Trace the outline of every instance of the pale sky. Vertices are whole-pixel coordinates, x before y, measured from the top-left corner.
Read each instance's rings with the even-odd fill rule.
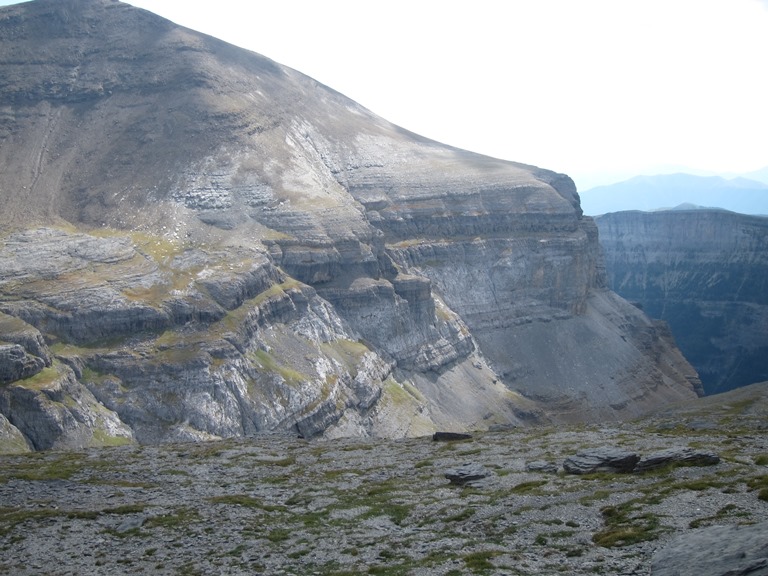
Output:
[[[768,0],[268,0],[129,0],[129,3],[266,56],[302,72],[339,91],[396,124],[442,142],[497,157],[536,165],[572,175],[580,190],[632,176],[685,168],[713,172],[748,172],[768,165]]]

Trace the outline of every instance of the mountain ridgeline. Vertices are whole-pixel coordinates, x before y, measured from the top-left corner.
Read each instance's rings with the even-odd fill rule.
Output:
[[[586,214],[596,215],[629,210],[641,210],[648,211],[673,208],[682,204],[694,203],[699,206],[712,208],[716,207],[745,214],[768,215],[768,184],[764,181],[768,172],[768,168],[752,173],[746,177],[725,178],[720,176],[699,176],[681,173],[646,176],[639,176],[613,184],[595,187],[581,193],[582,206]]]
[[[4,449],[22,450],[207,439],[282,432],[313,436],[416,436],[438,430],[492,429],[540,421],[580,421],[632,417],[671,401],[696,397],[699,380],[664,328],[607,289],[595,222],[583,216],[574,184],[567,176],[534,167],[485,157],[428,140],[392,124],[295,70],[114,0],[38,0],[0,9],[0,437]]]
[[[628,300],[639,303],[648,315],[668,322],[678,344],[686,357],[696,367],[706,393],[717,393],[768,379],[768,217],[751,216],[720,210],[697,209],[653,212],[630,211],[607,214],[596,219],[606,256],[606,265],[610,286]]]

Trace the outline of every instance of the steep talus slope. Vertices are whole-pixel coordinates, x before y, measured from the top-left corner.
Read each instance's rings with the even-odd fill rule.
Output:
[[[88,442],[154,441],[230,436],[291,429],[305,435],[375,434],[393,436],[424,434],[437,428],[466,429],[519,424],[522,419],[619,417],[636,414],[668,399],[691,397],[696,374],[652,323],[605,289],[594,223],[582,216],[575,188],[569,177],[529,166],[488,158],[433,142],[394,126],[341,95],[280,64],[112,0],[37,0],[0,10],[0,188],[2,239],[0,246],[0,312],[43,342],[44,355],[2,336],[16,374],[0,391],[2,413],[15,427],[20,395],[32,390],[45,418],[66,404],[54,392],[65,381],[90,395],[84,405],[126,428],[109,435],[106,424]],[[46,446],[81,444],[92,427],[84,417],[62,425]],[[595,342],[587,355],[578,341]]]
[[[607,214],[597,219],[601,242],[605,250],[608,275],[611,287],[628,300],[640,303],[647,314],[667,321],[682,351],[698,371],[707,393],[714,393],[765,380],[768,376],[768,218],[738,214],[721,210],[675,210],[655,213],[625,212]]]

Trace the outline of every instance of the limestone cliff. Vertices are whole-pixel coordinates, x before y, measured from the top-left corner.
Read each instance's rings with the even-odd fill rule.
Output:
[[[576,189],[568,176],[454,149],[403,130],[310,78],[269,60],[113,0],[37,0],[0,10],[0,227],[0,312],[39,334],[40,352],[7,338],[9,361],[21,375],[1,390],[7,396],[30,385],[25,373],[41,363],[86,389],[104,412],[129,428],[133,436],[117,432],[112,440],[150,442],[293,430],[304,435],[416,435],[443,428],[460,430],[515,425],[535,418],[595,419],[631,416],[674,398],[692,397],[696,374],[649,320],[605,288],[594,222],[582,216]],[[29,439],[33,433],[10,407],[0,412]]]
[[[621,212],[608,214],[597,218],[601,242],[605,250],[606,264],[610,286],[628,300],[639,303],[648,315],[668,322],[676,340],[686,357],[698,369],[706,393],[716,393],[768,379],[768,218],[744,215],[722,210],[705,210],[700,209],[656,212]]]

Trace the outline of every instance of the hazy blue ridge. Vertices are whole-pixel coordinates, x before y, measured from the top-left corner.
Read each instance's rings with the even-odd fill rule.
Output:
[[[719,176],[698,176],[681,173],[649,176],[639,176],[614,184],[596,187],[580,192],[581,204],[586,215],[595,215],[628,210],[638,210],[649,211],[672,208],[685,204],[699,207],[720,208],[745,214],[768,215],[768,184],[744,177],[726,178]],[[759,176],[760,171],[754,173]]]

